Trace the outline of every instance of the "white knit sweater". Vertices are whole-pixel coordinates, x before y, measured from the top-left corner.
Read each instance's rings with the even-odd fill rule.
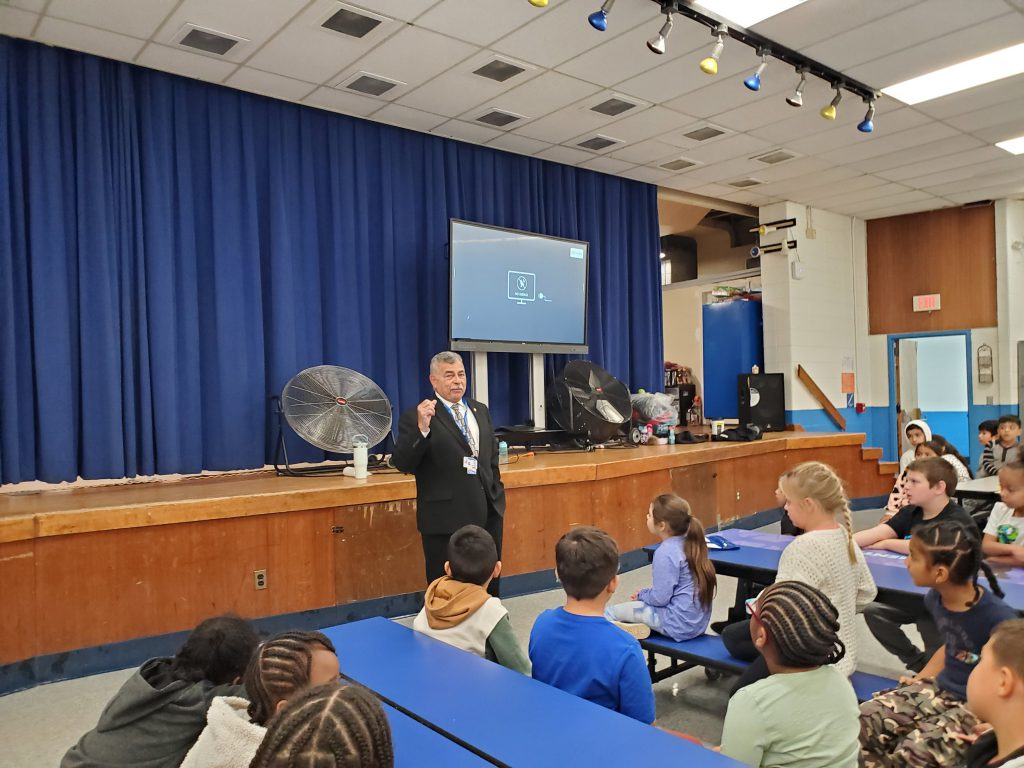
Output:
[[[238,697],[217,697],[212,700],[207,717],[207,725],[181,764],[181,768],[248,768],[266,733],[266,729],[251,722],[247,713],[248,701]]]
[[[846,648],[846,655],[836,666],[847,677],[857,669],[856,614],[876,596],[877,588],[859,547],[854,543],[856,563],[849,563],[847,535],[842,527],[836,529],[809,531],[797,537],[786,547],[781,556],[776,581],[799,581],[820,589],[838,609],[840,626],[839,635]]]

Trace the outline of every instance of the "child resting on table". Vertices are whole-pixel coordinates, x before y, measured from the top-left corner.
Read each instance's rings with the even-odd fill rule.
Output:
[[[998,473],[1001,501],[994,505],[984,530],[983,545],[984,554],[994,563],[1013,566],[1024,566],[1024,462],[1017,461],[1003,466]]]
[[[721,752],[754,768],[824,768],[857,768],[859,752],[858,704],[852,686],[835,665],[846,653],[839,635],[839,612],[821,591],[798,581],[780,581],[768,586],[754,603],[747,603],[752,617],[750,628],[752,641],[766,661],[770,676],[740,690],[730,699],[724,725]]]
[[[1000,599],[1003,595],[990,568],[982,558],[981,544],[970,528],[956,522],[945,521],[917,527],[911,539],[906,567],[915,585],[930,588],[924,603],[932,614],[943,644],[916,676],[901,678],[899,687],[879,693],[861,706],[861,755],[864,768],[916,768],[961,765],[979,719],[965,706],[967,680],[993,630],[1002,622],[1016,617],[1016,612]],[[984,571],[992,591],[985,590],[978,583],[979,568]]]
[[[785,508],[796,525],[806,532],[788,544],[780,557],[776,581],[800,581],[822,591],[839,612],[839,635],[847,651],[838,664],[838,669],[845,677],[853,673],[857,664],[856,613],[876,597],[877,589],[860,548],[854,541],[848,500],[841,481],[832,468],[819,462],[806,462],[780,476],[779,488],[786,500]],[[734,657],[753,662],[735,684],[733,692],[769,674],[765,661],[751,640],[749,620],[727,626],[722,633],[723,643]]]
[[[689,503],[672,493],[656,496],[647,513],[647,530],[659,537],[662,543],[654,553],[652,575],[653,586],[636,591],[627,602],[608,607],[604,615],[611,621],[618,622],[635,636],[646,637],[652,629],[678,642],[703,635],[707,628],[716,587],[716,574],[708,556],[703,524],[691,514]]]

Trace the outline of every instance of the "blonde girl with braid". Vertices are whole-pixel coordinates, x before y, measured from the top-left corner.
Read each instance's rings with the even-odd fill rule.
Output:
[[[372,693],[357,685],[342,686],[333,683],[304,691],[293,699],[271,723],[264,740],[251,763],[252,768],[393,768],[394,758],[390,726],[382,706]]]
[[[854,540],[849,502],[841,480],[830,466],[819,462],[806,462],[784,473],[779,480],[778,488],[785,501],[785,508],[793,523],[806,531],[787,545],[780,558],[777,581],[800,581],[822,591],[837,609],[839,618],[839,636],[847,650],[836,666],[845,677],[856,671],[858,651],[857,647],[856,614],[875,598],[877,589],[860,549]],[[769,674],[764,662],[750,642],[749,622],[739,622],[723,629],[723,641],[733,655],[754,662],[743,674],[734,687],[733,692]]]
[[[859,712],[854,689],[836,667],[847,652],[839,636],[839,612],[821,591],[800,581],[778,581],[766,588],[754,603],[748,603],[751,640],[765,661],[770,675],[738,691],[730,700],[724,724],[721,752],[747,765],[766,768],[785,765],[789,768],[857,768],[859,753]]]
[[[294,697],[305,689],[336,681],[339,677],[339,665],[333,644],[321,632],[290,631],[276,635],[258,647],[245,671],[244,684],[248,700],[238,697],[224,696],[215,698],[209,708],[206,727],[181,764],[181,768],[247,768],[265,736],[267,723]]]

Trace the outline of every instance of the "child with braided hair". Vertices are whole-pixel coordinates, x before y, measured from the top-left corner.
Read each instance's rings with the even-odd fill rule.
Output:
[[[1000,599],[1003,595],[989,566],[982,559],[981,543],[972,529],[955,521],[941,521],[917,527],[912,535],[906,567],[915,585],[930,588],[924,600],[936,623],[943,644],[916,676],[901,678],[899,688],[881,692],[860,707],[862,764],[868,768],[914,768],[961,765],[978,720],[965,705],[967,680],[994,628],[1004,621],[1015,618],[1017,613]],[[986,591],[978,583],[979,570],[984,572],[992,589]]]
[[[292,699],[271,723],[262,744],[250,764],[250,768],[393,768],[394,760],[390,728],[384,709],[373,694],[360,686],[332,683],[307,690]]]
[[[181,768],[246,768],[265,737],[267,723],[298,693],[307,688],[339,680],[339,665],[335,650],[329,639],[320,632],[290,631],[279,634],[262,644],[253,655],[244,675],[245,690],[249,700],[233,696],[218,697],[213,700],[207,714],[207,725],[181,764]]]
[[[799,581],[779,581],[767,587],[756,600],[756,607],[749,603],[751,639],[766,662],[771,675],[738,691],[729,702],[722,737],[721,752],[750,766],[787,766],[791,768],[856,768],[858,760],[858,704],[852,687],[835,665],[846,653],[840,634],[839,612],[822,591]]]
[[[839,611],[839,635],[846,649],[845,655],[838,663],[838,669],[845,677],[855,672],[857,660],[856,614],[877,595],[876,586],[859,547],[854,540],[848,499],[840,479],[831,467],[819,462],[806,462],[784,473],[779,480],[779,489],[785,500],[785,508],[793,522],[806,532],[787,545],[780,558],[776,581],[799,581],[821,590]],[[770,674],[765,660],[751,641],[749,620],[729,625],[721,632],[724,645],[734,657],[753,662],[734,685],[733,692]]]

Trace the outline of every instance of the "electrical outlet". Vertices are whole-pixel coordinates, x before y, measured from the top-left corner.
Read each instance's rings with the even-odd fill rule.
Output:
[[[261,569],[253,571],[255,589],[262,590],[267,588],[267,573],[266,569]]]

